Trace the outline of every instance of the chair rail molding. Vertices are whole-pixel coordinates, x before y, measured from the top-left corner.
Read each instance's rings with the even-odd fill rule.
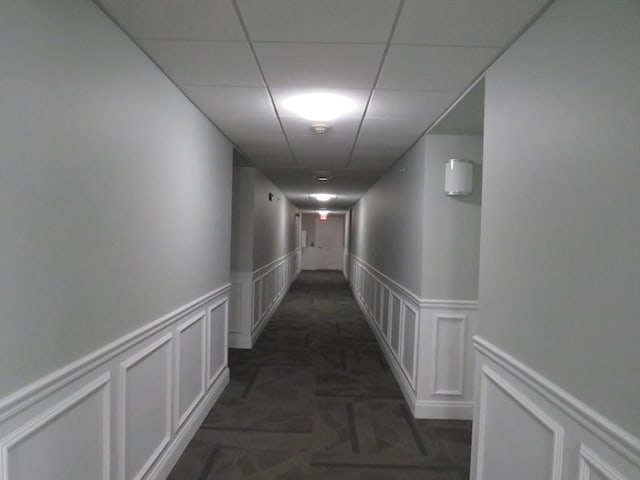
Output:
[[[423,299],[353,254],[350,255],[348,278],[355,297],[372,329],[398,382],[414,416],[418,418],[471,419],[473,414],[473,372],[472,337],[475,332],[477,321],[477,302],[465,300],[433,299]]]
[[[472,451],[471,478],[503,478],[517,471],[519,475],[539,475],[543,468],[551,472],[552,480],[630,480],[640,478],[640,439],[627,432],[542,375],[482,337],[476,336],[473,340],[476,352],[476,381],[479,386],[474,407],[478,425],[473,434]],[[534,438],[532,417],[553,434]],[[509,440],[510,431],[523,437],[521,441]]]
[[[226,284],[190,302],[0,400],[0,480],[22,480],[26,478],[48,478],[52,475],[68,478],[99,478],[103,480],[163,480],[169,473],[203,420],[229,381],[226,350],[226,332],[228,320],[230,284]],[[215,335],[209,335],[212,322],[217,325]],[[157,395],[149,393],[149,389],[156,391]],[[47,456],[40,455],[44,448]]]

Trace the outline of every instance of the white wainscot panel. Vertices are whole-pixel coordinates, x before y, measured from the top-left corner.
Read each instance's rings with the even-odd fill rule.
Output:
[[[230,295],[230,308],[229,325],[228,327],[230,332],[237,333],[242,333],[243,329],[242,321],[243,317],[243,308],[244,294],[242,281],[237,280],[232,282],[232,285]]]
[[[631,480],[622,474],[600,457],[592,450],[584,445],[581,445],[579,452],[580,457],[579,464],[579,480]]]
[[[383,287],[383,291],[382,296],[383,294],[381,325],[381,330],[385,338],[388,338],[390,312],[389,303],[390,296],[388,287]]]
[[[417,331],[417,312],[407,305],[405,303],[403,319],[403,332],[402,365],[407,376],[411,384],[415,389],[415,365],[416,343],[418,338]]]
[[[177,359],[175,399],[176,411],[175,421],[177,426],[181,426],[205,394],[206,337],[205,333],[206,325],[206,312],[202,311],[177,327],[176,355]]]
[[[485,365],[481,370],[478,436],[478,469],[477,480],[516,479],[540,479],[561,480],[562,476],[564,430],[560,425],[512,384]]]
[[[227,330],[228,302],[225,300],[210,307],[209,312],[208,347],[208,354],[207,377],[209,386],[214,382],[227,365],[227,354],[228,350],[227,339]]]
[[[436,332],[434,336],[434,394],[447,395],[463,395],[465,367],[466,329],[467,315],[441,315],[435,314]]]
[[[149,468],[168,443],[171,435],[172,373],[172,334],[167,334],[121,364],[121,397],[120,438],[120,479],[125,480],[137,480],[143,477]]]
[[[0,476],[4,480],[76,479],[89,480],[110,480],[110,436],[109,375],[105,374],[47,411],[20,429],[0,441],[3,467]]]
[[[391,296],[392,298],[391,313],[390,318],[391,324],[389,341],[390,345],[396,356],[397,356],[399,352],[400,338],[400,321],[401,301],[396,295],[392,294]]]

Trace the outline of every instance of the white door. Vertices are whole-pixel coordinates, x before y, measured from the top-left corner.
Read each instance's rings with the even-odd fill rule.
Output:
[[[326,220],[316,220],[316,227],[317,230],[316,235],[317,244],[316,259],[316,269],[342,270],[343,242],[343,235],[344,221],[343,217],[333,217],[329,216]]]

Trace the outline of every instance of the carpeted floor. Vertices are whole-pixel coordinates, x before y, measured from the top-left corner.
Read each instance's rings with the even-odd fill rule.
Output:
[[[395,480],[467,480],[469,476],[471,421],[414,420],[380,350],[340,271],[301,272],[253,350],[230,350],[229,359],[232,380],[169,476],[169,480],[227,480],[244,479],[321,480],[328,479]]]

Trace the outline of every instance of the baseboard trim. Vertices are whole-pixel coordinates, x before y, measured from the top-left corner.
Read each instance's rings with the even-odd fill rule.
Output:
[[[509,354],[479,336],[475,336],[473,340],[475,348],[480,354],[489,359],[514,376],[581,426],[634,464],[640,467],[640,439],[627,432],[567,392]]]
[[[230,332],[228,338],[228,344],[229,348],[242,349],[252,349],[252,341],[251,336],[236,332]]]
[[[419,418],[444,419],[463,420],[470,420],[473,416],[473,402],[445,401],[440,402],[434,401],[417,401],[415,404],[414,417]]]
[[[184,423],[178,434],[174,436],[162,455],[158,459],[145,478],[148,480],[165,480],[196,433],[214,404],[219,398],[228,384],[230,377],[230,373],[228,367],[221,372],[200,404],[191,414],[190,418]]]

